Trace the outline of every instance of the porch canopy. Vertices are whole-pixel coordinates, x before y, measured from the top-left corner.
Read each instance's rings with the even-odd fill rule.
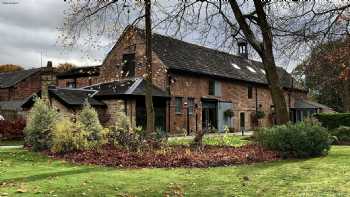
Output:
[[[94,90],[98,91],[97,92],[94,96],[96,98],[113,98],[117,97],[138,96],[145,96],[145,89],[146,85],[148,82],[142,78],[131,78],[133,79],[128,79],[115,81],[104,83],[96,84],[91,86],[85,87],[85,89]],[[162,90],[156,86],[152,84],[152,93],[153,97],[157,97],[170,98],[168,92]]]
[[[291,107],[290,110],[290,117],[291,121],[295,122],[302,121],[306,118],[318,113],[325,112],[334,112],[334,110],[333,110],[327,106],[321,104],[316,102],[304,99],[299,99],[295,101],[294,107]]]

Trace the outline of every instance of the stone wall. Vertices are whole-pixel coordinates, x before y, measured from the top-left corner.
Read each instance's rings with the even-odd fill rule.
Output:
[[[105,112],[105,115],[108,116],[108,121],[104,124],[107,126],[111,126],[115,125],[115,124],[118,119],[118,113],[125,113],[125,101],[123,100],[114,99],[111,99],[107,100],[103,100],[103,101],[107,106],[107,108]]]

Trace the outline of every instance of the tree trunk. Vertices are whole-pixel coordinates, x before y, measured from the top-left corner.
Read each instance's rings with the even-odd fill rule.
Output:
[[[350,79],[348,79],[346,78],[343,83],[344,83],[344,93],[343,100],[344,112],[350,112]]]
[[[289,120],[289,116],[283,90],[280,85],[280,82],[276,66],[274,61],[273,54],[268,54],[267,50],[264,51],[264,55],[262,58],[263,64],[266,71],[266,75],[271,93],[272,100],[275,108],[276,118],[277,124],[284,124],[288,122]]]
[[[153,78],[152,69],[152,39],[151,18],[151,0],[145,0],[145,20],[146,42],[146,78],[145,97],[145,101],[147,117],[147,128],[146,130],[148,134],[155,132],[155,128],[154,111],[152,95],[152,76]]]
[[[257,23],[260,28],[263,40],[262,42],[258,41],[252,30],[249,26],[236,0],[230,0],[229,2],[236,19],[246,38],[251,45],[257,52],[260,56],[263,62],[264,67],[266,71],[266,76],[271,92],[272,99],[275,106],[276,115],[277,119],[277,124],[283,124],[289,122],[289,116],[285,99],[282,88],[281,88],[273,53],[273,48],[272,50],[273,42],[272,31],[270,26],[267,20],[266,14],[264,10],[264,3],[260,0],[254,0],[254,4],[256,9],[257,19]]]

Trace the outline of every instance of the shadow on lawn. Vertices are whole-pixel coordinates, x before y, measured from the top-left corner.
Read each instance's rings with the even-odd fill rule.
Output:
[[[71,170],[56,172],[44,173],[26,176],[14,178],[4,179],[0,179],[0,182],[11,182],[9,183],[18,182],[23,182],[21,183],[27,182],[31,182],[46,179],[55,178],[64,176],[68,176],[86,173],[92,172],[105,171],[109,169],[97,167],[92,167],[94,168],[85,168],[81,169]]]

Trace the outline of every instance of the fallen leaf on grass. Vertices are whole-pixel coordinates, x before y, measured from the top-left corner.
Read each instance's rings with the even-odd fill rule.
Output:
[[[27,191],[28,190],[24,188],[20,188],[15,191],[18,193],[26,193]]]

